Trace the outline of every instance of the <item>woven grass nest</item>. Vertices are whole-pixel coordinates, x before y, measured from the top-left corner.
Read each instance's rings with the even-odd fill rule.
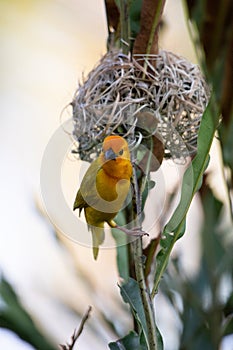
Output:
[[[79,86],[72,102],[74,127],[73,134],[74,138],[77,142],[77,152],[81,159],[89,161],[98,155],[102,141],[107,135],[118,134],[126,138],[131,146],[145,137],[157,133],[161,137],[165,151],[164,157],[183,161],[189,156],[195,155],[197,147],[197,135],[201,119],[209,98],[209,90],[198,66],[170,52],[162,51],[157,55],[136,55],[132,57],[119,52],[110,52],[103,56],[99,63],[89,74],[84,82]],[[142,125],[146,127],[142,133]]]

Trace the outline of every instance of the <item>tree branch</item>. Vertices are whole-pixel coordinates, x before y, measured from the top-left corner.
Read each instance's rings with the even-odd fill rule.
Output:
[[[84,326],[90,315],[90,314],[92,307],[90,306],[89,305],[88,309],[82,318],[80,325],[77,331],[76,329],[75,329],[71,337],[71,342],[70,344],[68,343],[64,345],[61,344],[60,346],[62,350],[73,350],[75,343],[81,334],[83,330]]]

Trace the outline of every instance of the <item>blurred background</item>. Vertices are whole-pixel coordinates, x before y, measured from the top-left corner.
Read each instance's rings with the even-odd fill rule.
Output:
[[[114,249],[101,250],[98,260],[93,261],[91,249],[77,244],[60,234],[56,235],[53,225],[46,216],[40,191],[40,167],[45,148],[53,134],[61,126],[61,114],[65,106],[71,102],[79,80],[86,75],[106,51],[107,32],[104,2],[93,0],[0,0],[1,50],[1,136],[0,140],[1,168],[1,186],[0,274],[5,281],[0,290],[12,307],[9,323],[19,328],[24,316],[26,325],[30,322],[22,309],[28,312],[33,320],[37,336],[42,335],[46,340],[43,349],[56,349],[58,344],[68,342],[74,329],[78,325],[89,304],[93,306],[90,318],[78,343],[80,349],[107,349],[107,343],[126,333],[131,326],[127,309],[122,303],[117,285],[118,279]],[[188,34],[182,7],[181,0],[168,0],[165,7],[163,28],[160,40],[160,47],[181,55],[193,62],[196,61],[194,49]],[[175,254],[179,254],[186,273],[191,276],[198,270],[201,259],[200,254],[200,237],[196,234],[200,230],[202,213],[199,209],[199,200],[197,196],[192,204],[190,217],[198,217],[198,220],[188,219],[187,227],[191,230],[177,244]],[[163,312],[157,311],[158,324],[162,334],[166,334],[164,341],[166,350],[174,350],[178,341],[176,331],[178,320],[173,309],[162,295],[158,295],[156,303]],[[6,350],[34,349],[31,345],[21,339],[14,333],[2,327],[0,331],[0,348]],[[217,185],[220,199],[225,200],[226,191],[221,180],[221,172],[214,161],[211,165],[213,176],[212,183]],[[222,349],[229,350],[233,348],[232,338],[222,345]],[[4,314],[5,302],[0,298],[0,309]],[[18,296],[19,300],[12,293],[10,284]],[[69,173],[66,177],[69,188]],[[215,145],[215,158],[218,151]],[[13,310],[14,302],[18,306]]]

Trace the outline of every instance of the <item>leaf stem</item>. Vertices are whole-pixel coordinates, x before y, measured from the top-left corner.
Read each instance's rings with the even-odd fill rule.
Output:
[[[161,18],[162,11],[165,1],[166,0],[159,0],[157,6],[157,8],[152,25],[152,26],[149,38],[147,47],[146,54],[150,54],[151,50],[155,35],[159,22]]]
[[[147,342],[148,350],[158,350],[157,343],[157,339],[155,319],[153,306],[149,291],[146,284],[144,269],[143,258],[142,241],[142,237],[140,237],[132,243],[134,250],[134,259],[136,279],[138,283],[140,289],[145,316],[147,325],[148,337]],[[140,220],[141,215],[142,201],[140,191],[138,184],[136,170],[135,166],[133,166],[133,177],[135,194],[136,206],[136,225],[141,227],[141,218]]]
[[[119,4],[120,14],[120,18],[121,38],[121,42],[120,44],[122,48],[122,52],[127,55],[130,49],[129,39],[130,35],[130,27],[129,8],[129,0],[120,0]]]

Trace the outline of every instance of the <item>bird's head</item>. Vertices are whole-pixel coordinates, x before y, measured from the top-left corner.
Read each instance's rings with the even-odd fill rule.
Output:
[[[107,172],[111,171],[111,173],[115,172],[115,175],[119,175],[124,172],[126,175],[126,177],[130,177],[132,173],[132,168],[130,160],[130,154],[128,144],[126,140],[122,137],[117,135],[112,135],[105,138],[103,143],[102,150],[100,157],[103,169]]]
[[[130,159],[130,154],[127,141],[122,137],[117,135],[112,135],[105,138],[103,144],[102,149],[102,153],[105,161],[115,160],[118,158],[123,158]]]

